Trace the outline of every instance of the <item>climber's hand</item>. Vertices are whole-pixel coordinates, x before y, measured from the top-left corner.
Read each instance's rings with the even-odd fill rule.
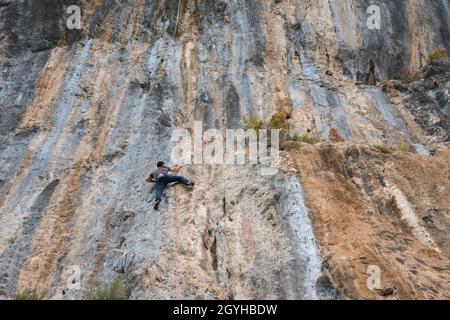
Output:
[[[147,176],[146,182],[151,183],[153,183],[154,182],[152,177],[150,175],[148,178]]]

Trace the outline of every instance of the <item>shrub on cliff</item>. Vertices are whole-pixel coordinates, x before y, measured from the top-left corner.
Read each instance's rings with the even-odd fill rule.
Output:
[[[289,123],[286,112],[276,112],[271,118],[267,124],[267,127],[269,130],[268,136],[270,137],[270,130],[273,129],[279,129],[280,131],[279,140],[279,144],[281,149],[285,149],[287,141],[289,141],[291,135],[292,125]]]
[[[14,298],[16,300],[42,300],[42,296],[34,289],[33,290],[29,290],[22,292],[16,294]]]
[[[432,63],[438,60],[442,60],[446,58],[447,58],[447,54],[446,50],[442,48],[429,54],[427,57],[427,63],[431,64]]]
[[[263,128],[263,121],[258,118],[259,117],[253,116],[247,116],[243,118],[243,129],[246,130],[254,130],[258,132],[259,129]]]
[[[373,147],[377,150],[385,154],[391,154],[395,152],[395,149],[386,145],[378,144],[380,145],[374,145]]]
[[[419,78],[418,74],[412,73],[408,71],[401,73],[394,76],[393,79],[396,80],[400,81],[400,82],[405,84],[409,84],[413,82],[418,80]]]
[[[392,147],[383,144],[375,145],[372,147],[385,154],[391,154],[395,152],[416,153],[416,148],[412,145],[407,142],[402,142],[397,145],[398,146]]]
[[[397,145],[396,150],[401,152],[416,153],[416,148],[412,145],[406,142],[402,142]]]
[[[105,285],[101,288],[93,291],[88,294],[86,298],[88,300],[126,300],[128,299],[126,295],[123,283],[120,279],[115,279],[111,284]]]
[[[288,120],[287,114],[284,112],[275,112],[277,113],[273,114],[267,125],[268,129],[277,129],[289,131],[292,127]]]
[[[322,140],[318,137],[314,135],[309,133],[305,133],[305,134],[296,135],[293,139],[295,141],[310,144],[312,145],[315,144],[322,142]]]
[[[343,142],[345,141],[341,135],[340,134],[337,128],[331,128],[328,135],[328,140],[331,142],[340,143],[338,142]]]
[[[262,120],[255,116],[251,116],[247,117],[244,117],[243,120],[243,129],[246,130],[254,130],[256,133],[257,138],[259,139],[259,130],[263,128],[264,124]]]
[[[259,139],[259,135],[258,133],[259,129],[268,128],[268,138],[269,140],[271,135],[270,131],[273,129],[280,129],[279,142],[280,149],[293,148],[298,147],[300,143],[314,144],[322,142],[322,139],[318,136],[314,135],[310,133],[300,134],[292,134],[292,126],[289,122],[287,114],[284,112],[275,112],[267,123],[254,116],[248,117],[244,117],[243,126],[243,130],[255,130]],[[339,135],[338,131],[336,135]]]
[[[291,126],[288,121],[286,113],[282,112],[276,112],[267,123],[255,116],[245,117],[243,119],[243,130],[255,130],[259,140],[259,130],[264,128],[268,129],[268,139],[270,139],[271,133],[271,129],[280,129],[280,136],[279,144],[282,149],[285,142],[286,142],[290,134]]]

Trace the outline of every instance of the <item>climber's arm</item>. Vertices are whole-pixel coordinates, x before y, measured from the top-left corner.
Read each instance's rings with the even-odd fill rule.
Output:
[[[173,166],[175,167],[171,168],[171,171],[177,174],[183,167],[182,165],[177,165],[179,166]]]
[[[147,177],[146,182],[151,183],[155,182],[154,181],[153,176],[151,175]]]

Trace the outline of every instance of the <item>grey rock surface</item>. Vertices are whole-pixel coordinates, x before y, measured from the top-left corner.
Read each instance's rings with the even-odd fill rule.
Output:
[[[367,143],[395,143],[402,139],[432,148],[430,136],[437,135],[432,125],[417,126],[408,110],[418,113],[417,107],[391,103],[390,97],[378,87],[354,84],[365,79],[369,58],[374,60],[381,81],[400,73],[417,68],[420,50],[429,54],[440,47],[450,51],[449,9],[448,0],[425,1],[254,1],[250,0],[204,1],[165,0],[101,1],[2,1],[0,5],[0,297],[12,298],[18,292],[35,289],[47,298],[69,299],[85,297],[87,292],[118,279],[126,283],[128,297],[135,299],[217,298],[282,299],[342,298],[341,294],[322,273],[321,254],[315,239],[313,222],[297,175],[283,167],[274,177],[261,176],[259,165],[231,166],[186,165],[182,173],[198,183],[191,192],[178,185],[167,189],[159,213],[152,209],[151,186],[144,181],[158,160],[170,161],[172,131],[177,128],[192,128],[194,121],[202,121],[205,128],[241,128],[243,117],[253,115],[267,122],[276,110],[288,113],[298,134],[309,130],[325,137],[331,128],[337,128],[345,140]],[[423,93],[440,118],[437,126],[445,132],[436,143],[448,142],[449,127],[448,86]],[[373,31],[366,28],[367,6],[378,2],[382,9],[382,29]],[[74,4],[82,8],[82,30],[66,29],[67,7]],[[76,285],[67,280],[67,272],[74,266],[81,272]]]

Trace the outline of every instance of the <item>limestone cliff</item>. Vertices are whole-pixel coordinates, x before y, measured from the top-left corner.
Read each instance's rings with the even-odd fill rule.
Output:
[[[130,299],[220,298],[225,299],[365,299],[450,298],[450,111],[449,96],[450,78],[448,57],[426,62],[426,57],[440,49],[448,54],[450,49],[450,1],[403,0],[399,1],[335,0],[94,0],[0,0],[0,298],[8,299],[32,289],[47,299],[85,298],[87,293],[120,278]],[[246,115],[268,121],[276,111],[287,115],[294,133],[311,135],[323,142],[313,145],[298,143],[282,152],[280,171],[274,176],[261,176],[258,165],[229,166],[187,165],[181,173],[197,181],[191,192],[179,186],[168,188],[159,213],[152,209],[150,187],[144,180],[158,160],[170,161],[171,135],[175,128],[192,128],[195,121],[202,121],[205,128],[240,128]],[[69,5],[81,7],[81,30],[66,28]],[[367,28],[368,6],[375,4],[381,8],[380,30]],[[377,266],[381,273],[381,286],[372,290],[368,287],[368,266]],[[385,151],[401,142],[415,148],[416,153]],[[68,280],[68,270],[79,271],[78,284]],[[342,138],[327,141],[331,131]]]

